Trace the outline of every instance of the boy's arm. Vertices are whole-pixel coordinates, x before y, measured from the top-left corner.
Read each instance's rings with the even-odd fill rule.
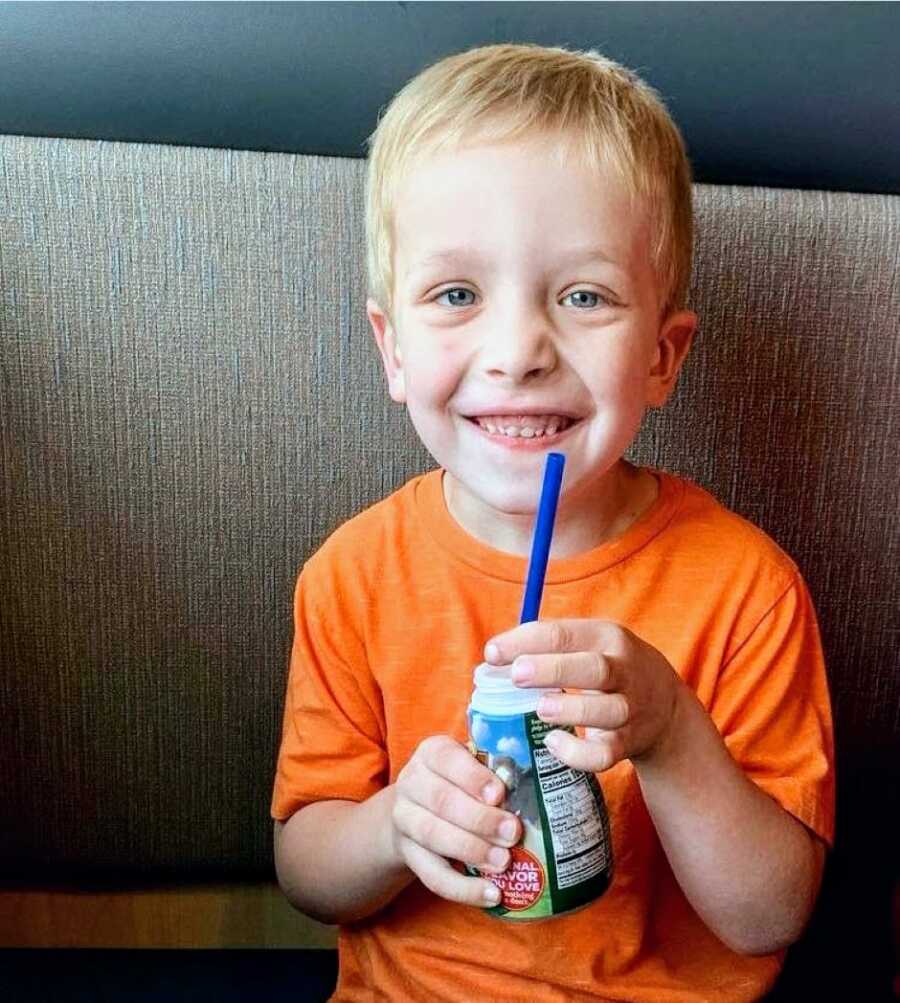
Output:
[[[362,803],[330,799],[305,806],[285,822],[275,822],[275,863],[279,884],[293,906],[315,919],[327,923],[348,923],[362,919],[385,906],[414,879],[415,875],[395,856],[390,838],[390,818],[395,790],[391,785]]]
[[[386,906],[416,877],[435,894],[452,901],[480,907],[498,904],[499,891],[488,879],[460,874],[449,861],[470,862],[484,872],[504,871],[509,863],[509,849],[520,839],[521,822],[515,815],[499,807],[506,794],[501,782],[463,746],[448,736],[432,736],[421,742],[395,782],[363,801],[329,800],[312,803],[297,811],[285,824],[275,823],[275,862],[279,883],[292,905],[321,922],[345,924],[362,920]]]
[[[673,872],[688,900],[707,925],[731,948],[745,954],[768,954],[786,947],[797,939],[808,921],[820,887],[826,846],[746,776],[732,758],[712,720],[693,692],[681,685],[675,704],[671,728],[664,743],[647,756],[633,759],[645,801]]]
[[[818,663],[812,630],[794,626],[798,618],[788,598],[780,627],[769,620],[754,644],[746,643],[720,683],[713,710],[724,722],[737,755],[733,754],[713,717],[659,651],[619,624],[596,620],[536,621],[495,637],[486,647],[485,658],[496,664],[510,664],[516,684],[565,690],[542,698],[537,711],[550,724],[585,726],[584,739],[565,731],[550,731],[544,741],[558,758],[576,769],[602,773],[623,759],[632,760],[647,807],[678,882],[693,907],[717,936],[739,953],[766,954],[782,949],[799,937],[811,913],[820,884],[824,854],[821,841],[774,798],[776,791],[822,834],[830,832],[830,745],[824,679],[809,666]],[[756,783],[743,772],[740,756],[755,770]],[[781,672],[768,672],[774,657],[783,660]],[[819,709],[809,698],[815,691]]]

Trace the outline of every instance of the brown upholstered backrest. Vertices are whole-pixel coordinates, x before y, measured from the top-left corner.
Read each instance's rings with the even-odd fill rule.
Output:
[[[430,464],[403,413],[389,402],[366,326],[362,215],[363,163],[356,160],[71,140],[0,137],[0,791],[0,860],[7,873],[271,873],[270,789],[281,718],[294,576],[305,558],[339,522]],[[698,238],[693,300],[702,329],[674,402],[649,420],[633,456],[693,478],[766,529],[799,562],[817,602],[829,663],[840,759],[838,840],[846,862],[833,880],[844,889],[884,876],[895,800],[900,678],[898,662],[898,384],[900,380],[900,197],[697,186]]]

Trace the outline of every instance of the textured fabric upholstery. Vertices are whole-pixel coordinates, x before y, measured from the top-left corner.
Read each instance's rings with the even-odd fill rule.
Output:
[[[366,326],[362,202],[364,162],[350,159],[8,136],[0,138],[0,672],[0,859],[5,872],[271,873],[270,793],[289,647],[291,586],[303,560],[341,521],[431,464],[401,410],[390,403]],[[689,476],[763,527],[797,559],[816,599],[829,661],[840,759],[838,840],[888,827],[900,711],[897,452],[900,369],[900,197],[698,185],[698,239],[693,298],[702,329],[674,402],[649,420],[634,457]]]

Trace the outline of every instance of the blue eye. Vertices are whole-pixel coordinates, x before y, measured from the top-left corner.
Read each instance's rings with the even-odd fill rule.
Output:
[[[462,307],[474,304],[474,293],[467,289],[459,287],[455,287],[444,291],[436,298],[435,302],[445,305]],[[466,296],[471,297],[470,301],[465,299]]]
[[[598,293],[587,290],[576,290],[564,297],[563,304],[567,301],[572,301],[572,305],[581,308],[592,308],[598,306],[603,299]]]

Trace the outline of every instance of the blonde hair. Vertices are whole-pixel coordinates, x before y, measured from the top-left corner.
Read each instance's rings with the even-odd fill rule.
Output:
[[[631,71],[593,51],[582,52],[527,44],[503,44],[476,48],[442,59],[415,76],[389,103],[370,139],[366,202],[367,263],[370,295],[390,313],[393,296],[393,222],[398,187],[416,159],[472,141],[500,142],[535,133],[560,136],[559,157],[574,153],[593,169],[613,170],[648,213],[652,235],[651,262],[663,293],[664,313],[685,306],[690,279],[692,248],[692,177],[682,137],[656,92]]]

